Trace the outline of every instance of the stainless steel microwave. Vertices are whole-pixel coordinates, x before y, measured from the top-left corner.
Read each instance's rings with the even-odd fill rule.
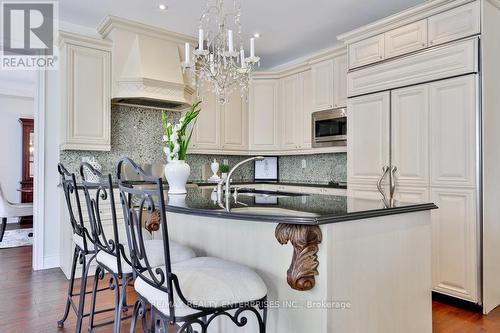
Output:
[[[316,112],[312,113],[312,147],[315,148],[338,146],[343,146],[347,145],[347,110],[343,108],[329,110]]]

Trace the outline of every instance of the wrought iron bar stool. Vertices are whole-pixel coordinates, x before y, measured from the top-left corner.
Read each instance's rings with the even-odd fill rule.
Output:
[[[163,184],[162,179],[150,177],[130,159],[124,158],[117,163],[117,176],[127,232],[130,238],[129,251],[135,279],[134,287],[138,295],[132,316],[131,332],[135,332],[137,320],[141,316],[143,332],[172,332],[168,329],[177,324],[177,333],[206,332],[210,324],[218,317],[228,317],[237,327],[243,327],[248,323],[247,314],[251,314],[256,320],[260,333],[264,333],[266,329],[267,305],[267,288],[262,279],[251,269],[242,265],[215,257],[200,257],[176,263],[171,260],[172,249],[168,234]],[[165,260],[165,265],[161,267],[153,267],[143,241],[141,225],[145,212],[149,214],[158,208],[160,214],[161,231],[163,238],[163,253]],[[151,186],[140,186],[122,179],[122,172],[125,165],[128,165]],[[149,323],[147,314],[150,308]]]
[[[62,318],[58,322],[58,328],[64,327],[64,323],[68,316],[71,307],[75,312],[77,319],[75,332],[81,332],[83,318],[89,316],[89,313],[84,313],[85,297],[93,291],[86,291],[88,275],[91,263],[95,258],[97,253],[94,246],[94,240],[84,224],[77,182],[75,174],[68,171],[62,164],[58,164],[58,169],[61,179],[61,184],[64,193],[66,204],[73,233],[72,238],[74,245],[74,249],[66,304]],[[82,265],[82,270],[81,283],[79,292],[75,293],[74,288],[76,267],[78,262]],[[113,308],[99,311],[104,312],[113,310]],[[75,302],[74,297],[78,297],[78,303]],[[107,290],[108,288],[97,290],[98,291]]]
[[[113,332],[120,332],[121,321],[131,316],[122,316],[122,312],[126,311],[128,307],[126,301],[127,288],[133,280],[131,263],[127,256],[129,240],[126,232],[121,232],[125,226],[118,224],[112,178],[110,174],[104,175],[89,164],[85,162],[80,165],[80,174],[83,181],[83,187],[87,205],[92,234],[95,246],[97,267],[94,279],[89,322],[89,332],[93,332],[95,328],[114,323]],[[99,280],[103,280],[107,272],[110,276],[110,287],[115,290],[115,311],[114,320],[100,323],[94,325],[94,318],[98,286]],[[149,255],[153,266],[164,266],[164,259],[162,251],[163,244],[161,240],[144,239],[145,250]],[[194,251],[187,247],[175,243],[172,254],[172,261],[178,262],[196,257]],[[107,230],[103,222],[105,217],[110,219],[111,224]],[[86,175],[92,175],[92,181],[86,180]],[[143,233],[145,231],[141,225]]]

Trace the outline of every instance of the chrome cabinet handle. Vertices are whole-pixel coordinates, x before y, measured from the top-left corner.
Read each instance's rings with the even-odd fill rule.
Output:
[[[377,183],[377,187],[380,193],[382,194],[384,202],[386,202],[387,199],[385,194],[382,188],[382,184],[383,180],[387,174],[390,170],[391,169],[387,166],[384,166],[382,170],[383,172],[382,176],[380,178]]]
[[[397,170],[397,166],[393,166],[391,167],[390,182],[390,199],[392,200],[394,197],[395,190],[396,188],[395,177],[395,173]]]

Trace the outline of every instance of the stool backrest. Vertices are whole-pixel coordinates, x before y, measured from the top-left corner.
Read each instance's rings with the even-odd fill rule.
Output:
[[[125,239],[120,241],[119,236],[113,187],[113,183],[111,174],[103,174],[87,162],[83,162],[80,166],[80,174],[82,179],[83,189],[85,197],[94,244],[96,251],[103,251],[115,257],[117,261],[117,274],[122,275],[122,258],[128,261],[128,259],[125,255],[123,246]],[[111,213],[112,231],[107,234],[104,229],[102,221],[102,214]],[[92,179],[98,179],[98,181],[92,180],[87,180],[86,175],[93,175]],[[110,210],[106,212],[102,210],[104,206]]]
[[[62,187],[64,193],[66,204],[73,233],[79,236],[83,239],[84,251],[88,252],[88,241],[93,241],[84,225],[78,187],[75,174],[68,171],[61,162],[58,165],[58,171],[60,175],[60,184]],[[74,200],[76,207],[73,207],[72,196]]]
[[[161,178],[155,178],[145,173],[135,162],[128,158],[121,158],[117,164],[116,171],[116,175],[120,192],[120,196],[129,243],[130,257],[134,274],[139,277],[152,286],[168,294],[169,308],[173,310],[173,294],[172,285],[173,277],[171,269],[170,253],[164,194],[163,183]],[[164,272],[160,269],[151,266],[145,248],[142,234],[143,230],[142,225],[144,222],[148,223],[154,216],[154,211],[159,211],[161,230],[163,238],[163,249],[166,268]],[[125,180],[124,170],[128,167],[132,169],[143,181],[137,182]]]

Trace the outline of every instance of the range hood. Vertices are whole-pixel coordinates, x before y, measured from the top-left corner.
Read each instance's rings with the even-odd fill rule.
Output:
[[[193,42],[191,37],[176,34],[165,30],[120,18],[108,16],[98,29],[102,37],[113,42],[112,61],[113,74],[112,93],[112,103],[116,104],[179,111],[187,109],[191,104],[194,91],[190,86],[185,76],[182,72],[180,52],[185,42]]]

